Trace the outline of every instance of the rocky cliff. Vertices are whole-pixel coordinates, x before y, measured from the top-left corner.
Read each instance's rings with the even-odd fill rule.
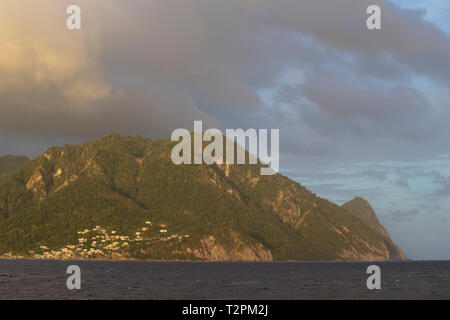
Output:
[[[405,254],[402,251],[392,240],[388,232],[379,221],[375,212],[372,207],[367,200],[357,197],[352,200],[342,205],[342,209],[343,208],[362,221],[373,230],[382,236],[384,240],[385,251],[387,251],[387,259],[392,260],[405,260],[406,258]]]
[[[0,180],[0,254],[41,258],[71,259],[76,258],[96,259],[112,257],[130,259],[242,261],[299,260],[333,261],[340,260],[383,260],[395,258],[386,235],[349,211],[315,195],[303,186],[281,175],[260,176],[261,165],[174,165],[170,157],[174,143],[167,139],[154,141],[140,137],[127,137],[111,134],[85,144],[51,148],[10,175]]]

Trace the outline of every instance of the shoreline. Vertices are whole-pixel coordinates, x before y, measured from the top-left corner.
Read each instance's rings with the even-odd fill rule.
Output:
[[[55,261],[59,262],[74,261],[86,262],[85,261],[93,262],[97,261],[102,262],[146,262],[169,263],[215,263],[219,264],[224,263],[251,263],[260,264],[283,263],[341,263],[345,264],[352,263],[391,263],[414,262],[450,262],[450,260],[414,260],[410,259],[404,260],[359,260],[345,261],[339,260],[329,261],[313,260],[315,261],[301,260],[294,260],[272,261],[241,261],[237,260],[233,261],[221,261],[207,260],[209,261],[201,260],[197,261],[193,260],[143,260],[131,258],[129,259],[83,259],[79,258],[75,259],[45,259],[22,257],[4,257],[0,256],[0,260],[7,260],[14,261],[12,260],[31,261],[49,261],[47,262]]]

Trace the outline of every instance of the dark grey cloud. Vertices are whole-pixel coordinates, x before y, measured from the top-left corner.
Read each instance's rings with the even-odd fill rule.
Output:
[[[366,79],[347,76],[343,73],[338,74],[331,71],[320,70],[308,76],[306,82],[300,89],[302,95],[317,106],[315,113],[305,113],[309,123],[315,123],[315,127],[323,134],[334,135],[338,133],[350,136],[368,135],[378,137],[386,135],[393,139],[401,138],[414,140],[428,137],[432,131],[429,127],[422,127],[423,119],[428,116],[429,107],[425,99],[417,90],[410,86],[397,85],[391,86]]]
[[[108,131],[155,136],[168,135],[174,128],[191,126],[194,119],[202,119],[212,126],[281,127],[285,132],[285,152],[327,156],[340,153],[345,146],[333,148],[345,136],[384,136],[384,139],[421,141],[431,138],[432,109],[424,96],[410,81],[412,75],[419,75],[448,86],[448,73],[450,40],[440,29],[422,19],[423,11],[402,10],[387,2],[341,0],[338,6],[335,1],[276,1],[176,1],[172,0],[142,1],[77,1],[84,11],[83,30],[77,34],[68,32],[60,21],[65,19],[65,6],[71,2],[45,0],[25,10],[19,5],[9,4],[8,16],[3,12],[2,25],[16,34],[14,38],[2,39],[17,51],[4,51],[6,55],[16,53],[16,62],[1,66],[0,73],[9,83],[0,82],[0,125],[4,131],[19,135],[55,135],[80,138],[95,137]],[[258,90],[278,88],[278,79],[290,68],[303,71],[306,76],[305,82],[294,88],[302,104],[286,99],[284,89],[280,87],[280,102],[269,109],[259,95]],[[379,2],[383,11],[383,31],[371,32],[365,28],[366,7]],[[303,136],[302,142],[292,137]]]

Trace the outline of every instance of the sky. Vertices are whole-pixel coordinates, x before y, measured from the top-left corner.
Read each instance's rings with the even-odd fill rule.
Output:
[[[111,132],[155,138],[167,137],[177,128],[193,129],[193,120],[202,120],[204,128],[280,128],[280,172],[304,185],[317,194],[339,204],[360,196],[368,200],[393,238],[411,259],[450,259],[450,125],[450,2],[446,0],[359,0],[226,0],[127,0],[43,0],[31,2],[0,0],[0,154],[25,154],[33,158],[51,146],[85,142]],[[82,12],[82,29],[74,31],[66,28],[66,8],[71,4],[80,5]],[[366,29],[366,8],[373,3],[381,7],[382,30]]]

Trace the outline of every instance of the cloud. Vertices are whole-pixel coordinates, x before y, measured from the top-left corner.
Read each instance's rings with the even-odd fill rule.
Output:
[[[88,117],[94,104],[105,99],[109,99],[112,94],[110,85],[103,75],[99,66],[98,55],[94,50],[90,50],[85,44],[88,40],[85,34],[75,34],[70,37],[66,30],[57,25],[54,14],[58,12],[65,13],[64,7],[58,4],[51,6],[50,2],[22,4],[1,0],[0,5],[0,98],[1,102],[0,115],[0,125],[3,131],[7,131],[21,135],[45,134],[49,128],[64,132],[69,118],[74,119]]]
[[[356,77],[348,76],[343,73],[336,73],[332,71],[321,70],[310,74],[307,78],[306,82],[300,89],[302,96],[312,102],[317,107],[314,113],[305,113],[304,116],[323,134],[334,135],[338,133],[349,135],[367,135],[379,137],[385,135],[393,138],[416,139],[427,136],[430,132],[430,128],[421,128],[422,119],[427,117],[427,110],[428,104],[424,98],[417,90],[410,86],[396,85],[392,86],[369,79],[363,79]]]
[[[409,210],[390,210],[389,214],[383,215],[383,219],[388,220],[395,222],[408,222],[412,221],[413,217],[414,217],[420,214],[420,211],[416,209],[413,209]]]
[[[434,194],[439,196],[443,196],[445,197],[450,196],[450,176],[445,176],[437,171],[433,171],[429,174],[433,177],[433,181],[436,186],[437,186],[435,190],[434,189]]]
[[[423,161],[448,153],[450,66],[450,36],[430,21],[424,10],[402,9],[387,1],[375,0],[277,0],[183,0],[76,0],[82,11],[82,31],[66,30],[66,6],[75,3],[71,0],[10,1],[0,0],[0,153],[25,153],[33,157],[50,145],[83,142],[112,131],[127,135],[138,134],[152,138],[168,137],[175,128],[192,128],[193,120],[203,120],[204,127],[231,128],[280,128],[281,167],[299,169],[308,183],[320,194],[342,202],[359,195],[367,197],[379,213],[388,212],[388,221],[402,221],[421,230],[414,207],[444,215],[449,205],[445,200],[450,191],[448,173],[428,175],[439,164],[396,171],[388,161]],[[366,27],[366,7],[378,3],[382,9],[382,31],[369,31]],[[410,231],[397,230],[409,243]],[[430,202],[437,203],[439,208],[422,209]]]
[[[448,92],[449,37],[434,25],[424,21],[422,10],[402,10],[389,3],[377,1],[382,7],[383,30],[374,33],[365,27],[367,1],[341,0],[338,6],[334,1],[274,1],[232,0],[228,2],[191,0],[120,1],[116,0],[78,1],[82,9],[82,30],[74,32],[65,29],[66,7],[72,2],[46,0],[24,6],[12,1],[0,0],[0,101],[0,126],[4,139],[9,139],[2,150],[11,150],[10,146],[28,139],[40,139],[39,145],[50,145],[56,141],[76,141],[92,139],[111,131],[155,137],[167,137],[176,127],[192,128],[193,120],[203,120],[205,127],[232,128],[280,128],[284,163],[308,164],[384,160],[388,158],[414,159],[444,152],[445,138],[450,132],[444,119],[448,112],[443,98],[434,92]],[[434,90],[424,88],[423,81]]]
[[[448,85],[449,38],[433,25],[422,20],[423,12],[416,10],[402,10],[389,3],[380,3],[383,9],[383,31],[371,34],[365,27],[365,8],[374,2],[342,0],[338,6],[332,1],[226,1],[140,1],[77,1],[82,8],[83,28],[79,33],[65,30],[65,7],[71,2],[45,0],[25,6],[14,2],[1,0],[1,15],[0,96],[2,101],[0,124],[3,130],[19,135],[54,134],[72,136],[94,136],[110,130],[151,135],[168,135],[175,127],[191,125],[193,119],[202,119],[213,125],[223,126],[251,124],[254,128],[267,121],[294,134],[300,130],[308,141],[297,147],[305,152],[316,153],[333,146],[332,136],[344,126],[349,128],[348,134],[363,132],[372,135],[382,133],[418,140],[427,136],[426,130],[405,124],[412,121],[418,125],[422,116],[427,116],[431,111],[424,97],[409,81],[412,74],[417,74]],[[302,111],[297,114],[307,129],[296,129],[285,123],[291,117],[277,106],[278,117],[272,122],[273,110],[267,110],[257,90],[278,87],[277,82],[287,68],[302,70],[308,75],[298,94],[316,104],[318,110]],[[387,130],[375,129],[380,121],[389,126]]]

